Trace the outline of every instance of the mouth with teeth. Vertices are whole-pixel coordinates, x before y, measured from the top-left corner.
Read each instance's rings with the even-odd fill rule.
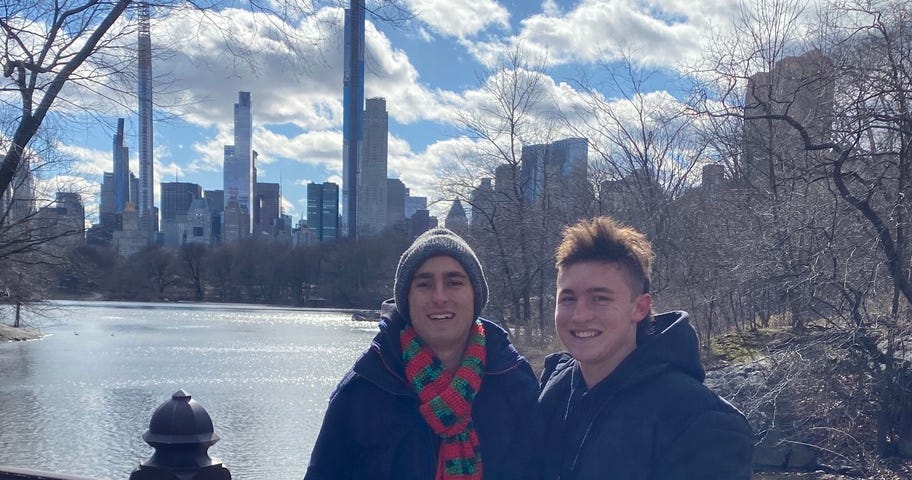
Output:
[[[437,314],[431,314],[427,316],[432,320],[443,320],[452,319],[455,315],[451,313],[441,313]]]
[[[599,336],[602,332],[595,330],[578,330],[576,331],[572,331],[570,332],[573,337],[579,339],[587,339]]]

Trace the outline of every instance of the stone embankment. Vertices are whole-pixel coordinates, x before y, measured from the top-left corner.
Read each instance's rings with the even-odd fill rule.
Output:
[[[864,418],[856,402],[848,402],[841,405],[824,393],[817,383],[824,377],[837,375],[830,371],[822,371],[820,359],[811,357],[798,360],[789,356],[773,355],[748,363],[731,365],[707,371],[706,385],[739,407],[745,414],[756,431],[757,439],[754,455],[755,479],[767,480],[784,479],[835,480],[863,478],[875,478],[887,480],[912,478],[912,459],[899,456],[881,460],[873,451],[873,445],[866,445],[857,431],[848,432],[841,419],[845,411],[851,411],[853,418]],[[825,434],[845,437],[851,441],[841,444]],[[872,428],[860,428],[864,432]]]

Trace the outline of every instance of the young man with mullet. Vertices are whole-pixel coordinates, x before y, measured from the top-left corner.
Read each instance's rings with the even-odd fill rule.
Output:
[[[505,330],[480,316],[489,296],[482,267],[466,241],[447,229],[435,229],[421,235],[401,256],[395,275],[394,298],[383,302],[379,330],[371,345],[340,382],[331,399],[304,479],[311,480],[525,480],[538,478],[537,452],[540,433],[537,411],[538,383],[529,364],[513,347]]]
[[[557,280],[555,328],[567,352],[550,355],[545,361],[539,402],[545,425],[545,479],[576,480],[617,479],[693,480],[750,479],[753,441],[750,425],[737,409],[702,384],[705,374],[700,358],[697,337],[685,311],[651,315],[650,274],[654,255],[646,236],[605,216],[568,227],[556,252]]]

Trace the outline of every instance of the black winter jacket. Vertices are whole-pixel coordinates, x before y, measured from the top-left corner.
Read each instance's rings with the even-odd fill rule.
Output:
[[[304,480],[386,479],[407,480],[434,480],[436,470],[439,441],[418,411],[419,399],[405,375],[398,335],[406,323],[390,299],[382,305],[380,330],[370,346],[341,381],[333,392]],[[537,410],[538,382],[528,362],[516,352],[503,329],[493,323],[483,319],[486,341],[487,358],[481,387],[473,402],[472,417],[480,441],[484,480],[524,480],[538,477],[540,464],[534,463],[533,450],[538,444],[541,430]]]
[[[699,355],[698,340],[685,312],[671,312],[655,316],[655,333],[648,337],[607,377],[588,390],[576,361],[566,353],[553,354],[546,359],[541,381],[540,407],[545,424],[545,479],[578,480],[623,479],[685,480],[750,479],[753,443],[751,427],[738,410],[702,384],[705,374]]]

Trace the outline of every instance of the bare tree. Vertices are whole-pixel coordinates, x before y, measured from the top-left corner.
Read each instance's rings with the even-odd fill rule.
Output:
[[[524,159],[524,148],[545,144],[552,140],[552,132],[547,119],[549,113],[549,95],[545,81],[545,61],[534,59],[519,46],[493,67],[481,74],[478,89],[468,102],[471,106],[460,111],[456,121],[472,148],[462,157],[451,159],[440,176],[442,196],[448,199],[458,199],[471,210],[470,236],[486,266],[494,293],[488,309],[506,323],[518,327],[541,331],[544,327],[545,297],[552,294],[546,272],[551,269],[553,249],[559,229],[556,215],[548,211],[546,179],[540,177],[537,184],[531,180],[532,161],[547,162],[546,158]],[[539,177],[553,176],[547,168],[538,168]],[[539,320],[536,326],[531,321],[537,310]]]
[[[576,80],[582,98],[572,110],[564,110],[563,116],[568,125],[578,136],[588,138],[592,154],[589,176],[598,197],[596,213],[610,215],[644,232],[649,238],[659,258],[653,277],[653,289],[658,295],[668,286],[670,273],[676,266],[681,248],[681,218],[677,210],[680,198],[696,183],[700,166],[705,162],[706,140],[697,134],[697,119],[685,104],[674,99],[669,91],[648,93],[647,85],[659,71],[636,63],[631,53],[625,53],[619,62],[603,62]],[[601,92],[613,92],[611,99]]]
[[[745,5],[741,24],[747,34],[719,47],[708,64],[716,88],[702,105],[710,115],[739,118],[743,123],[742,151],[731,159],[731,171],[754,200],[748,219],[764,240],[755,244],[775,261],[758,263],[768,271],[755,270],[751,275],[764,275],[775,284],[797,331],[815,316],[835,328],[845,341],[840,347],[853,349],[872,374],[863,388],[873,391],[879,404],[877,439],[879,454],[889,454],[892,446],[910,441],[896,419],[909,417],[909,370],[899,354],[912,303],[907,225],[912,135],[912,73],[908,60],[912,55],[912,10],[906,1],[856,1],[828,3],[812,17],[799,1],[769,0]],[[892,296],[879,293],[886,287]]]
[[[191,283],[193,288],[195,301],[202,301],[205,297],[205,285],[203,281],[206,262],[206,258],[207,250],[205,246],[200,244],[185,244],[181,246],[179,255],[181,264]]]
[[[20,166],[27,147],[51,109],[65,85],[71,81],[100,81],[104,80],[83,75],[98,71],[93,68],[78,70],[92,57],[111,43],[113,38],[126,33],[129,28],[125,25],[115,28],[115,24],[132,2],[128,0],[109,2],[89,0],[83,2],[6,2],[0,11],[0,28],[3,32],[2,69],[5,82],[0,88],[1,92],[15,92],[19,96],[20,116],[6,149],[0,171],[0,197],[7,191]]]

